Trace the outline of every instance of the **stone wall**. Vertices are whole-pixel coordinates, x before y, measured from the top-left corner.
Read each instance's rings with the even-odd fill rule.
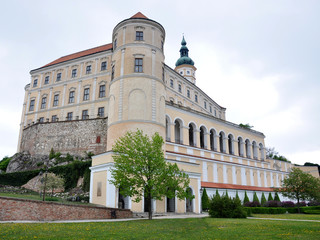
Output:
[[[69,220],[103,219],[118,218],[132,218],[132,211],[125,209],[119,209],[102,207],[92,206],[64,204],[51,202],[45,202],[33,200],[19,199],[4,197],[0,197],[0,221],[15,221],[19,220],[42,221]]]
[[[106,151],[107,137],[107,118],[99,118],[97,119],[79,120],[55,122],[37,123],[28,127],[23,130],[20,148],[20,152],[27,151],[33,156],[36,155],[49,155],[51,148],[53,148],[55,152],[67,153],[84,156],[84,151],[91,152],[98,154]]]

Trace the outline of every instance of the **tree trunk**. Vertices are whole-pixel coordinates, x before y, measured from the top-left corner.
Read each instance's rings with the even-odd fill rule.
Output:
[[[298,212],[300,215],[300,203],[299,198],[297,198]]]
[[[148,199],[147,198],[148,204],[149,216],[149,220],[152,220],[152,201],[151,194],[149,194]]]

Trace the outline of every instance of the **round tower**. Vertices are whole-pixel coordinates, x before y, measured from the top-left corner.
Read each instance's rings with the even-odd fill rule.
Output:
[[[189,50],[188,50],[186,41],[185,40],[184,35],[183,38],[181,42],[180,54],[180,58],[177,60],[176,65],[175,71],[190,81],[195,84],[196,83],[195,72],[197,70],[195,66],[194,68],[194,62],[188,55]]]
[[[123,21],[116,25],[113,31],[112,39],[113,43],[113,51],[111,69],[110,95],[108,113],[107,151],[111,150],[115,140],[124,135],[128,131],[135,131],[140,128],[146,134],[151,135],[158,131],[161,136],[165,137],[165,87],[163,78],[164,74],[163,64],[164,60],[163,46],[165,39],[165,31],[161,24],[148,18],[139,12],[130,18]]]

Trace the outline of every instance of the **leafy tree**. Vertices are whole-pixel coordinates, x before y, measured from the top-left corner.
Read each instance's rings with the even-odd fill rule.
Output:
[[[151,139],[140,130],[134,132],[128,131],[124,136],[119,138],[115,143],[113,147],[113,151],[114,167],[112,171],[113,180],[109,181],[118,188],[123,196],[129,196],[133,198],[132,200],[136,202],[140,202],[144,196],[146,202],[150,221],[152,218],[152,212],[151,205],[152,199],[163,200],[161,199],[165,196],[172,198],[176,195],[179,199],[183,199],[193,197],[188,194],[186,189],[189,185],[190,181],[187,174],[179,170],[177,164],[171,164],[165,160],[162,148],[164,142],[162,137],[156,132],[151,138]]]
[[[254,127],[252,126],[251,126],[247,123],[248,124],[244,124],[240,123],[239,126],[243,128],[250,129]]]
[[[280,198],[277,192],[276,191],[274,199],[275,201],[279,201],[280,203]]]
[[[205,187],[202,194],[201,202],[202,200],[202,210],[207,211],[209,207],[209,198],[207,194]]]
[[[57,176],[53,173],[45,173],[47,174],[46,179],[46,183],[43,182],[42,186],[41,184],[41,189],[42,191],[45,187],[46,191],[52,190],[52,195],[55,189],[63,188],[64,186],[64,179]]]
[[[260,203],[260,202],[256,193],[257,192],[254,192],[253,201],[253,202],[257,202]]]
[[[247,195],[246,190],[245,192],[245,196],[243,202],[244,205],[245,203],[250,201]]]
[[[263,192],[261,198],[261,205],[263,206],[267,201],[265,196]]]
[[[279,160],[287,162],[290,162],[287,158],[281,155],[279,155],[279,153],[275,150],[274,146],[273,148],[268,148],[267,146],[266,150],[266,154],[267,158],[276,159],[274,160]]]
[[[297,200],[297,204],[300,213],[300,207],[299,209],[300,201],[301,200],[320,200],[320,179],[316,178],[310,174],[306,173],[301,170],[297,168],[293,168],[286,178],[282,181],[282,185],[280,189],[277,189],[277,191],[282,193],[283,196],[293,199]]]
[[[274,200],[271,193],[269,193],[268,200],[269,201],[273,201]]]
[[[6,171],[6,169],[11,159],[11,158],[7,156],[3,158],[0,162],[0,170]]]
[[[246,218],[247,214],[242,205],[240,199],[235,198],[231,199],[231,198],[224,194],[222,196],[218,195],[214,195],[210,202],[209,211],[209,216],[215,218]]]

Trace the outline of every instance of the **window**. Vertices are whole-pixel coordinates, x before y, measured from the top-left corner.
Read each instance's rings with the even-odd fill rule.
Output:
[[[179,92],[181,93],[182,91],[181,84],[179,84],[178,87]]]
[[[187,93],[187,97],[190,98],[190,90],[188,88]]]
[[[100,85],[99,92],[99,98],[105,97],[105,85]]]
[[[180,74],[183,75],[183,71],[180,71]]]
[[[56,122],[57,120],[57,115],[53,115],[52,118],[52,122]]]
[[[88,110],[83,110],[82,113],[82,119],[85,120],[85,119],[89,119]]]
[[[86,66],[86,74],[90,74],[91,72],[91,65],[87,65],[89,66]]]
[[[136,31],[136,40],[138,41],[142,41],[143,39],[143,32],[141,31]]]
[[[59,100],[59,94],[55,94],[54,97],[53,106],[58,106]]]
[[[98,110],[98,116],[100,117],[104,117],[104,107],[99,107]]]
[[[84,90],[84,94],[83,99],[84,101],[89,100],[89,93],[90,89],[89,88],[85,88]]]
[[[40,117],[39,119],[39,123],[43,123],[44,121],[44,117]]]
[[[115,39],[114,42],[114,49],[118,48],[117,47],[117,39]]]
[[[207,109],[207,104],[208,103],[204,102],[204,108]]]
[[[38,79],[35,79],[33,83],[33,87],[37,87],[38,81]]]
[[[74,103],[75,93],[75,91],[70,91],[69,94],[69,103]]]
[[[72,78],[76,77],[77,75],[77,69],[73,69],[72,72]]]
[[[56,79],[57,83],[59,81],[61,81],[61,73],[57,73],[57,77]]]
[[[67,115],[67,121],[71,121],[73,117],[73,112],[68,112]]]
[[[41,101],[41,109],[45,109],[46,107],[46,99],[47,101],[46,97],[43,97]]]
[[[135,58],[135,67],[134,71],[137,72],[143,72],[143,59],[141,58]]]
[[[187,71],[187,74],[190,75],[190,71]]]
[[[45,85],[49,83],[49,76],[46,76],[45,79],[44,83]]]
[[[34,99],[30,101],[29,111],[34,111],[35,100]]]
[[[115,69],[115,65],[112,66],[111,76],[111,80],[115,79],[114,78]]]
[[[195,102],[198,102],[198,97],[196,93],[195,96]]]
[[[104,60],[101,64],[101,71],[103,71],[107,69],[107,62],[105,61]]]
[[[212,106],[208,107],[210,108],[210,113],[212,113]]]
[[[170,87],[173,88],[174,87],[174,83],[172,79],[170,79]]]
[[[215,108],[214,113],[214,115],[217,116],[217,113]]]

